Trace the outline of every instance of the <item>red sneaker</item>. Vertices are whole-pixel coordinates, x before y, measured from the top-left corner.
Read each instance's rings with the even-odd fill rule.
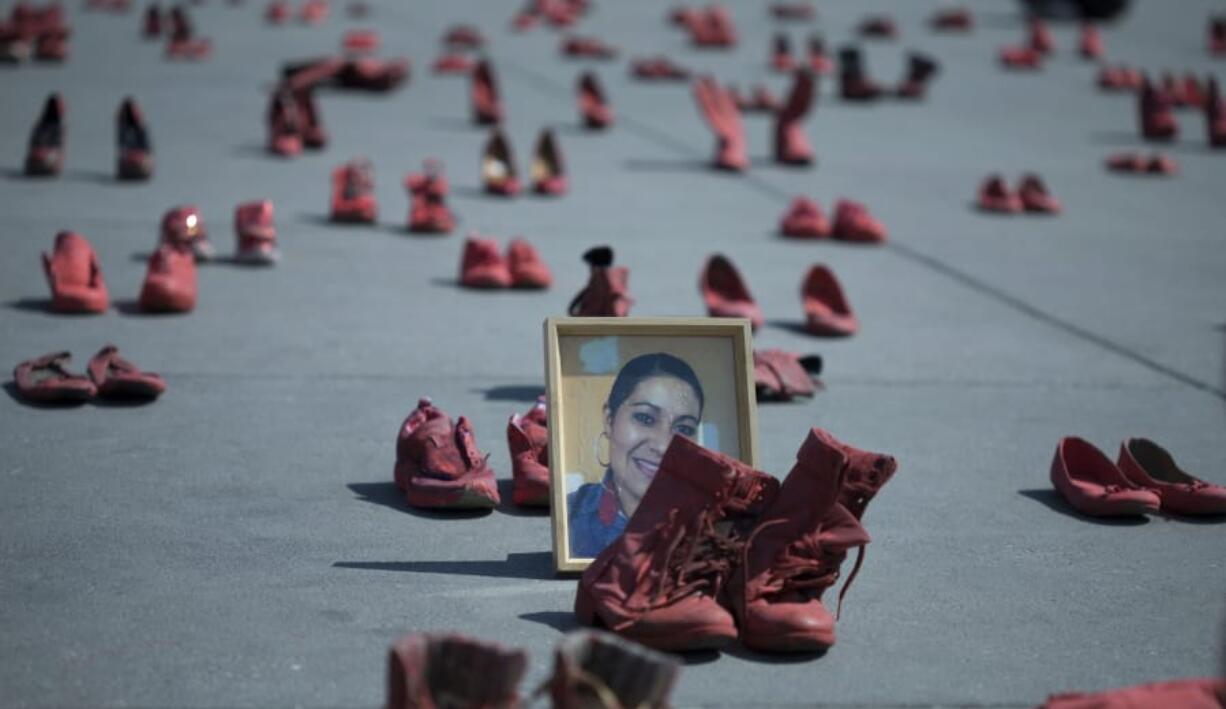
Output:
[[[857,28],[860,35],[866,38],[870,38],[893,39],[897,37],[898,33],[897,27],[893,19],[887,16],[882,15],[880,16],[871,16],[864,19]]]
[[[840,95],[844,100],[853,101],[870,101],[879,98],[883,91],[881,86],[869,78],[864,68],[861,52],[857,47],[845,47],[839,51],[840,77]]]
[[[824,75],[832,73],[835,68],[835,64],[832,58],[828,55],[823,37],[819,34],[810,34],[808,41],[808,64],[810,70],[819,75]]]
[[[284,84],[273,93],[268,113],[269,135],[267,148],[269,152],[282,157],[291,157],[301,153],[303,146],[301,118],[292,95]]]
[[[1043,53],[1029,46],[1007,46],[1001,48],[999,52],[999,59],[1004,68],[1016,70],[1038,70],[1042,65]]]
[[[973,29],[974,22],[972,14],[968,7],[955,7],[943,8],[936,10],[929,20],[930,27],[935,31],[952,32],[967,32]]]
[[[777,112],[774,133],[774,150],[776,162],[787,165],[807,165],[813,162],[813,151],[805,135],[801,122],[810,110],[816,94],[816,79],[812,72],[803,69],[797,71],[791,91],[782,109]]]
[[[285,0],[271,0],[266,7],[264,16],[266,21],[271,24],[283,24],[289,21],[292,11],[290,4]]]
[[[178,249],[168,245],[161,245],[149,258],[147,274],[139,298],[139,305],[145,312],[168,313],[182,313],[191,311],[195,306],[197,295],[197,283],[195,261],[190,251]]]
[[[798,21],[807,21],[812,19],[815,15],[814,9],[811,3],[807,2],[775,2],[770,7],[770,13],[776,18],[781,20]]]
[[[519,193],[520,188],[511,148],[501,131],[496,128],[491,131],[490,138],[486,145],[482,158],[481,171],[484,188],[487,193],[508,197],[513,197]]]
[[[1037,52],[1044,55],[1049,54],[1054,50],[1054,41],[1050,29],[1042,19],[1035,17],[1030,20],[1028,26],[1028,46]]]
[[[820,336],[849,336],[858,332],[858,321],[851,308],[838,281],[831,270],[823,264],[817,264],[812,267],[802,283],[801,296],[807,328],[811,333]]]
[[[1057,214],[1063,210],[1060,202],[1049,194],[1043,181],[1036,174],[1027,174],[1022,178],[1018,191],[1018,196],[1025,211],[1034,213]]]
[[[1152,141],[1171,141],[1178,135],[1178,125],[1174,116],[1171,98],[1164,92],[1154,87],[1148,79],[1144,79],[1138,97],[1138,112],[1140,132],[1144,139]]]
[[[693,92],[701,114],[717,137],[717,148],[713,163],[716,168],[732,171],[744,171],[748,166],[748,158],[740,112],[729,93],[712,78],[708,76],[694,82]]]
[[[831,230],[829,222],[818,203],[803,197],[796,197],[781,221],[780,231],[784,236],[796,238],[816,239],[830,236]]]
[[[562,40],[559,46],[559,51],[565,57],[607,60],[615,58],[618,53],[617,49],[597,38],[592,37],[570,36]]]
[[[387,60],[382,60],[369,57],[349,58],[340,65],[335,74],[336,81],[339,87],[374,92],[387,92],[397,87],[407,79],[410,71],[410,60],[404,57]]]
[[[532,167],[533,191],[540,195],[559,196],[565,194],[568,184],[561,150],[558,146],[552,130],[545,128],[540,134],[534,152]]]
[[[550,271],[535,248],[528,242],[521,238],[513,238],[508,246],[506,261],[511,280],[511,287],[523,289],[547,289],[551,284],[552,280]]]
[[[447,178],[443,175],[441,164],[433,160],[427,160],[422,173],[411,174],[406,177],[405,185],[410,194],[411,203],[408,224],[409,231],[419,233],[448,233],[454,228],[454,218],[445,202],[449,189]]]
[[[1122,442],[1118,458],[1118,466],[1123,475],[1134,485],[1153,492],[1160,498],[1162,510],[1182,515],[1217,515],[1226,514],[1226,487],[1205,482],[1189,474],[1177,465],[1168,451],[1152,441],[1144,438],[1131,438]]]
[[[21,398],[28,401],[45,404],[62,404],[83,402],[93,398],[96,394],[96,387],[87,377],[70,372],[65,368],[72,355],[67,351],[48,354],[38,358],[22,362],[14,369],[14,380],[17,391]]]
[[[613,250],[605,245],[591,249],[583,255],[584,261],[588,263],[591,270],[588,284],[572,300],[568,307],[568,314],[573,316],[588,317],[626,317],[634,301],[628,295],[628,269],[624,267],[613,267]]]
[[[1216,78],[1210,77],[1207,81],[1206,93],[1204,101],[1204,106],[1209,145],[1214,148],[1221,148],[1226,147],[1226,100],[1221,96]]]
[[[62,169],[64,153],[64,123],[65,105],[58,93],[52,93],[47,98],[40,116],[31,133],[25,164],[25,175],[30,176],[47,176],[58,175]]]
[[[63,231],[57,234],[52,255],[42,254],[43,267],[52,293],[51,308],[54,312],[68,313],[102,313],[107,309],[109,302],[108,291],[101,272],[96,253],[88,241],[74,232]]]
[[[457,49],[469,49],[474,50],[482,48],[485,44],[485,39],[479,29],[470,25],[454,25],[443,35],[443,42],[449,47]]]
[[[521,705],[517,687],[526,669],[527,657],[523,651],[506,649],[498,645],[459,635],[431,635],[414,633],[401,638],[390,648],[388,661],[386,709],[435,709],[439,707],[468,707],[484,709],[513,709]]]
[[[235,209],[235,228],[237,239],[237,250],[235,258],[238,262],[253,265],[273,265],[280,259],[274,217],[273,203],[269,200],[260,200],[240,204]]]
[[[499,96],[499,91],[493,70],[488,60],[482,59],[477,64],[473,72],[471,94],[474,122],[481,125],[489,125],[502,121],[503,111]]]
[[[436,74],[442,75],[461,74],[471,74],[474,69],[474,62],[465,55],[454,53],[444,53],[437,58],[432,66],[432,71]]]
[[[935,59],[919,53],[911,52],[908,58],[908,73],[904,79],[895,91],[897,98],[917,100],[923,99],[926,95],[928,85],[931,80],[939,71],[939,65]]]
[[[822,358],[818,355],[802,356],[794,353],[776,349],[753,351],[756,400],[761,401],[788,401],[798,397],[810,398],[815,394],[820,385],[816,378],[820,374],[822,367]]]
[[[373,224],[377,217],[377,205],[374,189],[372,168],[368,159],[358,159],[335,168],[332,172],[331,220],[335,222],[367,224]]]
[[[494,240],[480,238],[474,231],[466,240],[462,257],[459,282],[462,287],[478,289],[490,289],[509,288],[513,282],[507,261],[502,256],[498,245]]]
[[[612,124],[614,119],[613,109],[606,99],[604,92],[594,72],[586,71],[580,77],[577,85],[578,101],[580,115],[585,127],[594,130],[603,130]]]
[[[432,404],[428,398],[423,398],[400,426],[397,440],[394,479],[398,487],[404,491],[409,505],[424,508],[468,509],[491,508],[500,503],[494,472],[487,465],[487,458],[477,448],[471,423],[462,416],[453,424],[446,414]]]
[[[1082,26],[1080,35],[1079,46],[1079,52],[1083,58],[1091,60],[1096,60],[1102,57],[1105,52],[1101,33],[1096,25],[1086,21]]]
[[[749,319],[753,330],[760,328],[764,322],[762,313],[739,272],[728,258],[719,253],[708,258],[700,276],[700,289],[709,317],[733,317]]]
[[[1089,516],[1131,516],[1158,513],[1161,499],[1153,492],[1136,488],[1124,475],[1101,451],[1085,440],[1077,437],[1064,437],[1058,444],[1051,466],[1051,482],[1074,509]]]
[[[134,99],[127,97],[121,104],[117,118],[117,178],[121,180],[145,180],[151,177],[153,170],[152,145],[141,112]]]
[[[1020,196],[1011,192],[1004,180],[999,174],[993,174],[988,177],[980,187],[977,203],[980,210],[990,212],[1009,214],[1019,213],[1024,209]]]
[[[143,17],[142,34],[147,39],[157,38],[161,33],[161,14],[159,5],[155,1],[147,7]]]
[[[321,149],[326,146],[328,137],[315,101],[313,88],[296,89],[292,93],[300,124],[301,141],[304,147],[312,149]]]
[[[836,203],[832,235],[835,240],[865,243],[883,243],[889,238],[886,229],[876,218],[872,216],[863,204],[849,200],[843,199]]]
[[[143,371],[119,355],[118,348],[113,345],[106,345],[90,360],[87,371],[99,397],[111,399],[132,400],[151,400],[157,398],[166,388],[165,382],[160,375]]]
[[[550,478],[548,456],[549,437],[545,399],[542,395],[525,415],[513,414],[508,422],[507,433],[513,476],[512,500],[517,506],[546,507],[550,506]]]
[[[162,220],[160,230],[160,243],[192,252],[196,261],[209,261],[215,252],[207,237],[207,232],[198,208],[193,205],[185,205],[173,208],[166,212]]]
[[[688,80],[691,72],[664,56],[657,56],[637,59],[631,62],[631,74],[636,78],[646,80],[670,80],[681,81]]]
[[[775,71],[789,73],[793,71],[796,67],[796,63],[792,55],[790,39],[786,33],[776,33],[773,42],[771,59],[770,64]]]

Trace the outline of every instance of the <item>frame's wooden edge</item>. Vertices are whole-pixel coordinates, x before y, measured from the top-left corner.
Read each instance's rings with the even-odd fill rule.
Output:
[[[550,510],[552,535],[551,542],[555,573],[559,573],[569,570],[567,560],[569,551],[561,512],[565,509],[565,490],[555,482],[557,478],[555,467],[560,464],[560,456],[555,453],[561,450],[561,419],[556,402],[559,401],[561,378],[558,343],[557,318],[548,318],[544,321],[545,373],[549,443],[549,470],[551,485],[551,503]]]

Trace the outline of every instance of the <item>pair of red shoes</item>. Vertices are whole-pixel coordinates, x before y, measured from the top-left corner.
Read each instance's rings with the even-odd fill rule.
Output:
[[[737,639],[751,649],[769,652],[816,652],[835,645],[835,618],[822,603],[822,595],[835,585],[848,554],[855,548],[860,554],[839,595],[840,601],[858,572],[869,537],[860,522],[867,505],[896,471],[897,463],[891,456],[855,449],[817,428],[811,430],[796,456],[796,462],[782,484],[773,477],[679,435],[672,438],[652,482],[625,526],[625,531],[598,555],[581,577],[575,600],[575,616],[584,625],[605,627],[626,638],[664,651],[720,650]]]
[[[781,32],[775,35],[772,47],[770,66],[777,72],[791,72],[800,67],[801,63],[792,56],[790,37],[786,34]],[[807,65],[810,70],[817,74],[827,74],[833,71],[834,64],[827,51],[824,40],[820,34],[813,33],[809,36]]]
[[[603,60],[611,60],[616,58],[618,54],[617,48],[596,37],[589,37],[572,35],[562,39],[559,45],[559,51],[564,57]]]
[[[595,73],[590,71],[585,71],[580,76],[576,84],[577,100],[580,117],[585,128],[592,130],[603,130],[611,126],[614,120],[614,112]]]
[[[169,21],[170,25],[165,48],[165,58],[176,60],[197,61],[206,59],[211,56],[212,46],[210,39],[197,37],[192,23],[186,9],[181,5],[175,5],[170,12]]]
[[[981,211],[1005,214],[1017,214],[1023,212],[1042,214],[1059,214],[1062,210],[1062,204],[1049,194],[1043,181],[1035,174],[1024,175],[1016,192],[1011,191],[1002,176],[995,174],[985,179],[980,188],[976,205]]]
[[[609,246],[597,246],[586,251],[582,258],[590,267],[589,281],[576,295],[568,305],[568,314],[577,317],[626,317],[634,301],[629,295],[628,286],[629,273],[627,268],[613,266],[614,254]]]
[[[106,345],[90,359],[87,369],[88,376],[71,373],[66,367],[71,357],[70,352],[57,352],[20,363],[14,370],[15,387],[20,397],[27,401],[42,404],[57,404],[80,403],[96,398],[132,401],[156,399],[165,389],[165,382],[159,375],[143,371],[119,355],[118,348],[113,345]]]
[[[1155,514],[1161,511],[1181,515],[1226,515],[1226,487],[1208,483],[1187,473],[1177,465],[1169,452],[1151,440],[1140,438],[1125,439],[1121,444],[1117,463],[1113,464],[1097,447],[1079,437],[1065,437],[1059,442],[1052,462],[1050,474],[1052,484],[1076,510],[1086,515],[1107,517]]]
[[[1115,172],[1167,176],[1176,175],[1179,171],[1179,167],[1175,159],[1158,152],[1151,153],[1148,157],[1141,153],[1120,153],[1109,156],[1105,163],[1108,170]]]
[[[1054,39],[1046,22],[1036,16],[1028,20],[1027,31],[1027,37],[1024,44],[1007,46],[1001,48],[998,56],[1001,63],[1005,68],[1018,70],[1033,70],[1041,68],[1043,60],[1054,50]]]
[[[500,123],[504,117],[504,111],[500,96],[499,85],[491,63],[488,59],[483,58],[472,68],[470,97],[474,124],[483,125],[491,125]]]
[[[66,104],[57,93],[53,93],[47,98],[42,112],[31,133],[24,168],[25,174],[29,176],[54,176],[62,172],[64,156]],[[145,180],[152,176],[153,164],[151,140],[141,112],[134,99],[127,97],[122,101],[117,114],[117,150],[116,177],[121,180]]]
[[[673,10],[670,15],[671,21],[687,31],[694,46],[702,48],[733,48],[737,42],[737,32],[730,14],[724,6],[712,5],[706,8],[692,8],[680,7]]]
[[[37,61],[62,62],[67,58],[69,51],[68,41],[71,31],[65,22],[62,6],[55,2],[39,7],[23,0],[13,4],[9,19],[0,23],[0,62],[15,63],[24,61],[32,54]]]
[[[459,282],[462,287],[477,289],[547,289],[551,284],[551,273],[534,247],[523,238],[513,238],[509,244],[504,258],[495,240],[482,238],[473,232],[466,240],[461,261]]]
[[[870,77],[865,67],[861,50],[853,46],[846,46],[839,51],[840,87],[840,95],[843,100],[857,102],[874,101],[888,94],[902,100],[921,100],[926,97],[929,85],[940,69],[939,63],[933,57],[917,52],[908,53],[906,72],[901,82],[891,91]]]
[[[689,70],[662,55],[643,57],[633,60],[630,64],[630,73],[633,78],[649,81],[683,81],[688,80],[691,74]]]
[[[858,320],[852,310],[834,273],[825,265],[815,264],[801,283],[801,300],[806,319],[806,327],[813,334],[821,336],[849,336],[858,331]],[[715,254],[708,259],[700,275],[699,287],[709,315],[713,317],[736,317],[749,319],[754,331],[764,324],[764,316],[739,272],[729,259],[721,254]]]
[[[707,75],[694,83],[693,92],[700,113],[716,137],[717,143],[712,165],[718,169],[738,172],[746,170],[749,165],[743,121],[736,99],[729,90],[719,85],[714,78]],[[782,108],[775,114],[774,135],[774,157],[778,163],[790,165],[807,165],[813,162],[813,152],[804,133],[801,123],[811,107],[816,91],[816,79],[812,72],[801,70],[796,72],[793,86]]]
[[[331,175],[331,206],[330,217],[333,222],[356,224],[373,224],[377,218],[377,203],[374,191],[374,178],[372,165],[368,159],[363,158],[350,161],[334,169]]]
[[[860,243],[884,243],[888,238],[888,232],[882,223],[874,217],[863,204],[842,198],[836,202],[833,226],[817,202],[804,197],[796,197],[781,220],[780,231],[785,237],[812,239],[832,238],[836,240]]]
[[[447,234],[454,228],[455,218],[445,202],[449,189],[449,182],[443,173],[441,163],[434,160],[426,160],[422,173],[410,173],[405,180],[405,186],[410,196],[410,209],[408,217],[408,227],[411,232],[420,233]]]
[[[481,172],[484,189],[489,194],[507,197],[512,197],[518,194],[521,188],[511,147],[501,130],[494,128],[483,152],[481,163]],[[532,165],[532,191],[540,195],[557,196],[564,195],[569,187],[561,151],[551,129],[545,128],[540,133],[535,147]]]
[[[269,130],[267,148],[269,152],[282,157],[292,157],[298,155],[304,148],[321,149],[327,144],[327,134],[322,124],[322,119],[315,101],[313,87],[295,88],[293,81],[285,81],[273,91],[267,117]]]
[[[234,216],[234,225],[236,240],[235,262],[248,265],[273,265],[279,260],[273,203],[269,200],[257,200],[236,205]],[[189,254],[198,262],[211,260],[214,256],[214,249],[208,238],[206,228],[198,208],[190,204],[170,209],[163,217],[160,233],[160,245],[178,252]],[[185,284],[189,275],[194,282],[194,272],[190,274],[182,266],[183,278],[175,279]],[[176,263],[181,259],[170,259]]]

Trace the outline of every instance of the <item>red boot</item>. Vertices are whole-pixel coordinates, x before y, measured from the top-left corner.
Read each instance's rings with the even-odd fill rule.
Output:
[[[25,164],[25,174],[29,176],[49,176],[58,175],[62,169],[64,153],[64,123],[65,105],[58,93],[51,93],[46,100],[42,112],[31,133]]]
[[[532,167],[533,191],[539,195],[556,196],[564,195],[567,190],[568,184],[562,154],[551,129],[545,128],[540,134],[534,152]]]
[[[145,180],[151,177],[153,169],[152,145],[141,112],[134,99],[127,97],[121,105],[117,117],[117,178],[121,180]]]
[[[476,289],[490,289],[509,288],[513,282],[506,260],[501,255],[498,244],[493,239],[482,239],[474,232],[466,240],[462,257],[459,281],[461,286]]]
[[[386,709],[435,709],[457,707],[470,707],[474,709],[514,709],[520,705],[517,687],[527,667],[527,656],[523,651],[506,649],[498,645],[455,634],[447,635],[410,634],[401,638],[391,647],[388,657]]]
[[[1062,205],[1058,200],[1050,195],[1041,179],[1036,174],[1028,174],[1023,177],[1018,190],[1018,196],[1025,211],[1034,213],[1051,214],[1059,214],[1062,210]]]
[[[740,112],[730,94],[711,77],[705,77],[695,82],[693,90],[701,114],[717,138],[717,148],[713,163],[716,168],[731,171],[744,171],[748,166],[748,158]]]
[[[838,281],[831,270],[824,265],[818,264],[812,267],[802,284],[801,294],[807,329],[813,334],[821,336],[849,336],[858,331],[858,321],[849,304]]]
[[[1137,488],[1124,475],[1099,449],[1081,438],[1067,437],[1059,441],[1050,469],[1051,482],[1073,508],[1084,514],[1092,516],[1132,516],[1158,513],[1160,506],[1160,497],[1153,492]]]
[[[119,355],[118,348],[113,345],[105,345],[89,362],[87,371],[99,397],[108,399],[131,400],[151,400],[157,398],[166,388],[163,378],[157,374],[143,371]]]
[[[1082,57],[1089,60],[1096,60],[1102,57],[1105,52],[1101,33],[1096,25],[1086,21],[1082,26],[1080,36],[1079,47],[1079,51]]]
[[[813,152],[804,133],[801,122],[808,112],[816,94],[816,83],[814,75],[810,71],[802,70],[796,72],[792,89],[782,109],[777,113],[774,131],[774,148],[776,162],[787,165],[807,165],[813,163]]]
[[[146,276],[139,298],[139,305],[143,311],[157,313],[185,313],[194,309],[197,296],[197,282],[195,260],[190,251],[180,249],[167,245],[162,245],[150,257]]]
[[[908,58],[908,71],[905,78],[895,91],[897,97],[903,99],[920,100],[925,98],[929,83],[939,70],[939,65],[934,58],[913,51]]]
[[[477,63],[472,75],[471,97],[474,122],[480,125],[490,125],[499,123],[503,117],[503,111],[499,96],[498,85],[491,65],[488,60],[483,59]]]
[[[293,157],[300,153],[303,147],[301,118],[291,92],[282,85],[272,96],[268,114],[269,133],[267,149],[273,154],[284,157]]]
[[[13,378],[18,393],[24,400],[40,404],[58,404],[79,403],[92,399],[96,394],[96,388],[89,378],[69,371],[65,368],[72,355],[67,351],[48,354],[38,358],[22,362],[14,369]]]
[[[301,140],[304,147],[312,149],[321,149],[326,146],[328,137],[322,123],[322,119],[315,100],[313,88],[305,88],[292,91],[294,102],[300,122],[300,128]]]
[[[1010,191],[1007,184],[999,174],[993,174],[988,177],[980,187],[977,203],[979,209],[988,212],[1011,214],[1020,213],[1023,209],[1022,201],[1018,195]]]
[[[804,197],[796,197],[781,222],[780,231],[785,236],[796,238],[817,239],[829,236],[831,232],[829,221],[817,203]]]
[[[773,41],[770,65],[775,71],[789,73],[795,69],[796,63],[792,55],[790,38],[784,33],[776,33]]]
[[[235,211],[235,229],[237,241],[236,261],[251,265],[273,265],[280,260],[280,254],[277,244],[277,234],[274,219],[274,206],[269,199],[238,204]]]
[[[839,51],[840,77],[840,95],[844,100],[853,101],[870,101],[879,98],[883,92],[883,88],[869,77],[864,67],[861,53],[859,49],[854,47],[845,47]]]
[[[513,477],[512,500],[517,506],[546,507],[550,506],[550,478],[548,456],[549,435],[545,401],[543,395],[525,415],[513,414],[508,422],[507,431]]]
[[[1211,56],[1226,56],[1226,16],[1210,17],[1208,24],[1208,50]]]
[[[76,233],[64,231],[57,234],[52,256],[42,253],[43,266],[52,293],[51,308],[54,312],[68,313],[102,313],[107,309],[109,302],[108,291],[100,269],[96,253],[88,241]]]
[[[528,242],[521,238],[515,238],[509,243],[506,257],[506,261],[511,278],[511,287],[521,289],[547,289],[551,284],[551,273],[535,248]]]
[[[1172,102],[1169,96],[1157,88],[1146,77],[1143,81],[1138,97],[1138,110],[1140,133],[1144,139],[1152,141],[1171,141],[1178,135],[1178,125],[1174,115]]]
[[[709,317],[736,317],[749,319],[755,331],[765,323],[762,313],[740,274],[731,261],[721,254],[715,254],[708,259],[701,273],[699,285]]]
[[[746,526],[773,500],[778,489],[778,481],[727,456],[705,449],[684,436],[674,436],[662,457],[655,477],[625,526],[625,532],[602,551],[582,575],[574,605],[578,622],[591,626],[603,626],[629,639],[660,650],[679,651],[718,649],[737,639],[735,619],[716,601],[740,557],[740,545],[726,527]]]
[[[142,34],[145,38],[150,39],[159,37],[161,33],[161,14],[159,5],[155,2],[147,7],[143,17]]]
[[[193,205],[185,205],[173,208],[165,213],[161,222],[159,243],[191,251],[197,261],[209,261],[213,256],[214,250],[207,236],[207,232],[198,208]]]
[[[519,193],[520,188],[511,148],[501,131],[495,128],[491,132],[482,157],[481,170],[484,188],[487,193],[511,198]]]
[[[624,267],[612,267],[613,253],[611,248],[604,246],[591,249],[582,256],[591,268],[589,282],[572,300],[568,307],[568,314],[581,317],[626,317],[634,301],[628,296],[628,269]]]
[[[377,204],[374,190],[372,166],[368,160],[363,159],[352,161],[336,168],[332,173],[331,220],[335,222],[365,224],[373,224],[377,217]]]
[[[863,204],[849,200],[840,200],[836,205],[834,223],[832,230],[832,236],[837,240],[864,243],[883,243],[887,240],[888,235],[884,225],[870,214],[868,210]]]
[[[1204,109],[1209,143],[1212,148],[1226,148],[1226,100],[1220,95],[1218,83],[1215,77],[1210,77],[1207,81]]]
[[[479,509],[496,507],[500,501],[494,474],[487,464],[487,458],[477,449],[471,424],[462,416],[453,424],[446,414],[433,405],[428,398],[423,398],[401,425],[397,439],[394,478],[396,485],[405,492],[408,504],[414,507],[448,509]]]
[[[593,130],[602,130],[610,126],[613,122],[613,111],[611,106],[607,101],[596,76],[593,72],[587,71],[581,75],[577,86],[579,110],[584,126]]]
[[[448,233],[454,228],[454,218],[445,202],[449,189],[447,178],[442,173],[441,164],[432,160],[427,160],[423,172],[409,175],[404,183],[410,194],[411,205],[408,220],[408,227],[410,231],[418,233]]]

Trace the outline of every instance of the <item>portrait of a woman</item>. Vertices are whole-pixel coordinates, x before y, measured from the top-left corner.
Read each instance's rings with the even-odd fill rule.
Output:
[[[620,369],[603,404],[603,429],[596,440],[596,462],[605,469],[601,481],[584,484],[567,497],[571,555],[578,557],[595,557],[624,530],[627,521],[634,512],[656,473],[664,453],[675,434],[697,440],[704,406],[704,390],[692,367],[680,358],[666,353],[651,353],[634,357]]]

